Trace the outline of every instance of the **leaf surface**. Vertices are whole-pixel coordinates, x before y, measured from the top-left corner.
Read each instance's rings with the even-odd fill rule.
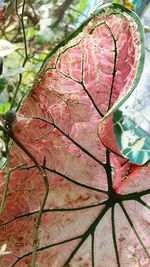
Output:
[[[45,61],[38,75],[33,88],[23,102],[17,115],[17,121],[13,128],[14,135],[36,159],[46,171],[49,183],[49,194],[43,212],[38,233],[37,266],[69,266],[126,267],[132,262],[132,266],[143,266],[148,267],[150,263],[149,250],[150,249],[148,224],[149,208],[149,166],[141,167],[126,162],[125,158],[119,157],[120,153],[115,140],[113,130],[106,136],[101,134],[105,120],[101,121],[105,114],[112,124],[111,113],[121,104],[134,89],[140,77],[141,66],[143,62],[143,31],[139,20],[134,13],[118,5],[107,5],[100,8],[98,12],[81,26],[76,32],[58,46]],[[28,155],[14,142],[10,151],[10,164],[11,172],[9,186],[5,206],[0,223],[0,247],[7,243],[7,249],[11,254],[2,256],[0,265],[20,267],[31,266],[34,224],[38,214],[45,190],[43,178]],[[7,169],[5,167],[1,172],[1,182],[0,193],[2,194],[4,188]],[[108,151],[105,145],[108,138],[107,145],[115,154]],[[113,138],[116,151],[111,147]]]
[[[17,48],[15,45],[6,40],[1,39],[0,42],[0,57],[3,57],[8,55],[16,50]]]

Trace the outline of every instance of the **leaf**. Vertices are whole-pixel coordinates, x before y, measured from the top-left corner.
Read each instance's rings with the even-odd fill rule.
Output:
[[[8,55],[16,50],[17,48],[15,45],[6,40],[1,39],[0,42],[0,57],[3,57]]]
[[[143,61],[143,31],[139,20],[134,13],[118,5],[107,5],[100,8],[94,16],[88,20],[72,35],[58,46],[54,50],[45,61],[38,75],[34,86],[22,104],[17,115],[17,122],[13,125],[12,130],[17,143],[14,142],[10,150],[10,176],[7,196],[0,224],[0,246],[7,242],[7,250],[13,252],[9,255],[2,256],[1,265],[20,267],[31,266],[33,246],[33,237],[36,227],[35,223],[45,194],[45,188],[43,178],[29,153],[33,155],[48,176],[49,192],[42,214],[38,234],[36,266],[52,266],[85,266],[110,267],[143,266],[148,267],[150,263],[149,251],[150,247],[149,236],[149,183],[150,165],[140,167],[127,162],[124,157],[119,157],[120,152],[115,139],[113,129],[107,135],[102,138],[101,131],[103,127],[108,119],[112,126],[112,114],[117,107],[126,100],[127,96],[133,91],[140,77]],[[116,154],[109,152],[100,140],[107,141],[110,150],[112,145],[111,138],[115,141]],[[5,167],[1,172],[1,184],[0,191],[2,195],[7,171]],[[21,148],[23,144],[26,149],[26,154]],[[17,146],[21,142],[21,147]]]
[[[116,111],[114,115],[114,129],[116,137],[117,142],[121,151],[124,156],[128,158],[130,162],[141,165],[147,162],[150,158],[150,136],[149,138],[150,121],[149,119],[150,115],[149,89],[150,78],[148,74],[148,70],[150,55],[146,50],[146,54],[145,60],[144,67],[140,81],[135,91],[127,101],[121,106],[120,110]],[[146,48],[148,43],[149,45],[149,40],[147,38],[145,41]]]
[[[6,103],[4,102],[9,101],[9,95],[6,87],[0,94],[0,106],[1,104],[0,109],[0,113],[5,112],[5,111],[8,107],[9,110],[10,106],[11,105],[7,105],[10,104],[8,102]],[[6,109],[5,107],[6,105]]]
[[[14,77],[16,75],[21,74],[25,72],[33,69],[33,65],[31,69],[31,67],[29,68],[30,67],[26,68],[28,67],[22,67],[14,69],[11,69],[11,71],[3,73],[4,74],[0,77],[5,78]]]
[[[3,114],[5,114],[10,108],[10,104],[11,103],[7,102],[5,104],[0,106],[0,115]]]
[[[147,162],[150,158],[150,140],[149,133],[136,124],[136,121],[133,120],[127,116],[123,116],[118,110],[114,115],[114,128],[117,142],[121,151],[124,156],[128,158],[130,162],[135,163],[139,165],[141,165]]]

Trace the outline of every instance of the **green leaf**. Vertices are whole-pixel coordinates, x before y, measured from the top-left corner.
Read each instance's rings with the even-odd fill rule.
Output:
[[[11,105],[10,102],[9,102],[5,103],[5,104],[0,106],[0,115],[4,114],[9,110]]]
[[[116,4],[120,4],[122,2],[119,0],[113,0],[113,3]]]

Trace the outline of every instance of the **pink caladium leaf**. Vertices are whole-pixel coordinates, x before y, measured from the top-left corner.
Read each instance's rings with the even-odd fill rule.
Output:
[[[150,188],[150,168],[148,164],[140,167],[130,163],[121,155],[116,143],[112,125],[112,114],[127,98],[135,88],[140,77],[144,60],[143,33],[140,21],[134,13],[121,6],[108,4],[102,7],[73,34],[58,46],[54,50],[45,61],[38,75],[34,86],[22,104],[18,113],[16,121],[11,129],[15,141],[11,147],[9,156],[10,166],[10,174],[7,195],[0,222],[0,248],[7,244],[8,254],[3,253],[0,259],[0,266],[13,267],[33,266],[33,248],[36,244],[36,266],[43,267],[55,266],[88,267],[129,267],[150,266],[150,230],[149,226],[150,218]],[[45,204],[40,218],[39,225],[36,224],[45,193],[45,188],[42,169],[47,176],[49,185]],[[5,166],[0,175],[0,192],[2,197],[5,184],[7,170]],[[38,230],[38,237],[35,244],[34,233],[37,226]]]

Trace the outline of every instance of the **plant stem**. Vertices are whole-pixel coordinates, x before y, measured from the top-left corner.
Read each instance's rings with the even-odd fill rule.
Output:
[[[16,14],[18,17],[21,23],[23,32],[24,47],[24,51],[25,55],[24,56],[24,60],[22,65],[22,69],[24,67],[28,59],[27,43],[25,30],[24,21],[23,16],[24,18],[24,12],[26,0],[23,0],[22,7],[22,11],[21,15],[19,15],[18,10],[18,0],[16,0]],[[11,109],[14,107],[17,94],[21,84],[22,80],[22,72],[19,76],[19,77],[18,85],[17,85],[12,101],[10,110]]]
[[[6,181],[4,186],[4,190],[2,196],[2,201],[0,207],[0,218],[1,218],[3,211],[5,205],[6,199],[8,188],[10,177],[11,171],[9,165],[9,158],[8,143],[8,138],[6,142],[6,146],[7,162],[7,170]]]

